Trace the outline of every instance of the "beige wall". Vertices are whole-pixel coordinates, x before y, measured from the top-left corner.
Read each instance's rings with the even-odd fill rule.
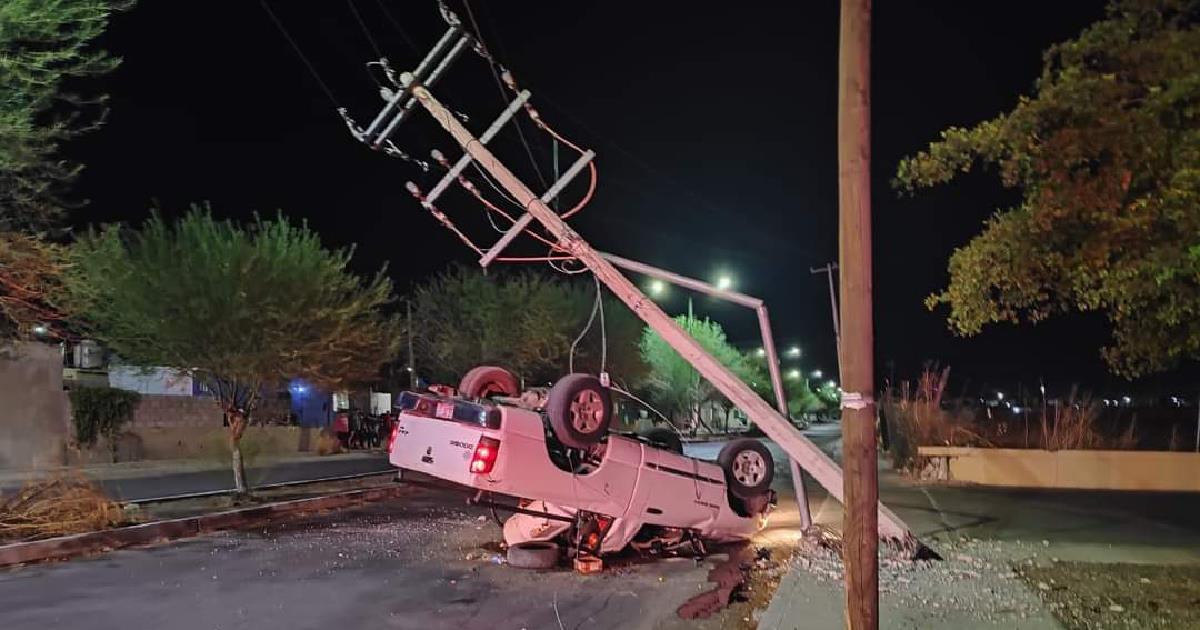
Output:
[[[133,428],[122,438],[118,449],[121,461],[182,459],[210,459],[224,462],[230,458],[227,433],[219,424],[215,427],[145,427]],[[258,456],[295,454],[301,452],[305,429],[297,427],[249,427],[243,435],[242,450],[249,464]],[[94,447],[72,453],[71,464],[91,464],[111,461],[110,451],[106,442],[102,438]],[[309,436],[312,441],[316,436]]]
[[[947,447],[919,447],[920,457],[948,457],[950,480],[988,485],[1026,487],[1200,492],[1200,454],[1183,452],[1074,450],[1054,451],[1015,449],[990,449]]]
[[[130,430],[156,427],[195,427],[220,428],[223,424],[223,415],[219,405],[212,398],[163,395],[142,395],[126,428]]]
[[[70,435],[69,418],[65,393],[62,387],[62,362],[59,347],[31,342],[0,346],[0,469],[29,469],[59,466],[64,462],[66,442]]]

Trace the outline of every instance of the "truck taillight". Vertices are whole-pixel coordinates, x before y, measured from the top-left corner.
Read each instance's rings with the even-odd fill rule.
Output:
[[[391,453],[394,444],[398,436],[400,423],[398,418],[393,421],[391,432],[388,439],[387,450],[388,453]]]
[[[500,445],[500,441],[489,437],[481,437],[475,449],[469,465],[470,472],[478,474],[486,474],[492,471],[496,462]]]

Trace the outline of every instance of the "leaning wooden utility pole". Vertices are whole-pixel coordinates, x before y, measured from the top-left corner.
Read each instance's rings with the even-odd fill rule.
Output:
[[[841,378],[845,392],[843,396],[844,558],[846,585],[846,622],[850,630],[874,630],[878,628],[878,559],[877,510],[878,485],[874,403],[870,173],[870,0],[842,0],[840,21],[838,123],[840,289],[842,300],[842,351]]]
[[[548,205],[596,155],[584,150],[559,180],[539,197],[510,171],[486,146],[530,97],[529,90],[522,90],[480,136],[473,135],[452,111],[436,99],[429,90],[462,50],[469,48],[479,52],[485,48],[464,30],[460,20],[442,6],[449,29],[413,71],[400,73],[395,82],[396,90],[381,89],[385,105],[366,128],[358,126],[345,110],[339,110],[354,138],[389,155],[413,160],[388,137],[418,103],[455,139],[465,153],[451,166],[438,151],[433,157],[447,166],[447,172],[427,194],[411,181],[405,186],[435,218],[451,229],[480,255],[480,265],[485,267],[536,219],[552,240],[558,252],[583,264],[625,304],[727,398],[736,405],[834,498],[844,502],[843,476],[836,462],[796,429],[785,416],[786,406],[776,409],[699,344],[616,267],[636,270],[640,266],[597,251]],[[506,232],[486,251],[475,245],[433,204],[472,161],[527,212],[514,220]],[[917,542],[904,522],[883,505],[878,505],[878,535],[895,542],[906,550],[917,550]],[[768,316],[760,301],[713,287],[708,287],[724,297],[757,309],[762,329],[769,332]],[[764,343],[764,349],[771,354],[773,344]],[[843,406],[857,404],[847,400]]]

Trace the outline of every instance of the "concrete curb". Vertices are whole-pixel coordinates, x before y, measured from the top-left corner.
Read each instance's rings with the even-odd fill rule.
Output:
[[[113,529],[0,546],[0,567],[52,560],[61,560],[98,552],[188,538],[215,531],[244,528],[263,524],[280,518],[356,506],[371,502],[398,498],[410,493],[413,489],[406,484],[387,487],[362,489],[317,497],[268,504],[184,518],[160,521]]]

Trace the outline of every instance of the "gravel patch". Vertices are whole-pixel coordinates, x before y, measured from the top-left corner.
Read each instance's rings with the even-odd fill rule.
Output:
[[[1018,572],[1023,580],[1038,592],[1058,620],[1069,629],[1130,628],[1162,629],[1171,628],[1200,628],[1200,566],[1161,566],[1052,561],[1048,564],[1028,564],[1018,567]]]

